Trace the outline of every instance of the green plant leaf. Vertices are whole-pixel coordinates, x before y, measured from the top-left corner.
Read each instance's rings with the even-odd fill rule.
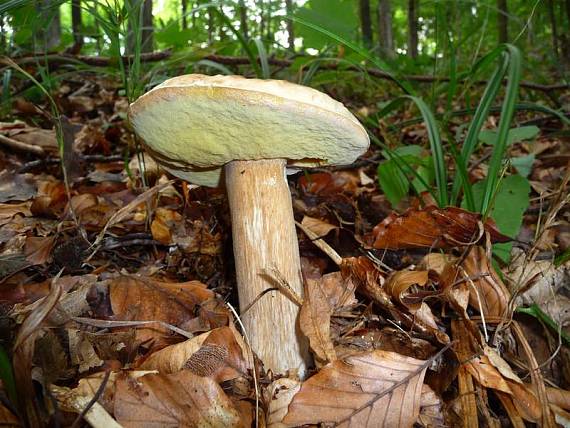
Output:
[[[10,359],[4,347],[0,345],[0,379],[1,379],[8,396],[13,405],[17,406],[17,393],[14,376]]]
[[[399,202],[409,193],[410,186],[410,182],[403,172],[393,160],[381,162],[378,168],[378,179],[380,187],[393,207],[396,207]]]
[[[531,153],[529,155],[511,158],[511,163],[520,175],[526,178],[530,175],[535,158],[535,155]]]
[[[297,9],[295,16],[319,26],[347,40],[354,40],[358,29],[358,21],[353,0],[310,0],[302,7]],[[305,26],[301,26],[295,29],[298,35],[303,38],[303,43],[305,47],[310,48],[321,49],[326,45],[331,42],[331,39],[322,33]]]
[[[538,135],[540,131],[539,127],[533,126],[525,126],[523,127],[513,128],[509,130],[507,141],[507,145],[511,145],[518,142],[534,139]],[[498,137],[498,132],[494,130],[484,130],[479,133],[479,140],[484,143],[488,145],[495,145]]]
[[[495,221],[500,232],[510,237],[515,238],[520,230],[522,223],[523,215],[529,204],[530,185],[527,179],[519,175],[510,175],[501,180],[495,198],[493,208],[490,213],[490,217]],[[494,254],[505,262],[509,262],[512,243],[494,245]],[[473,185],[473,194],[476,205],[483,200],[486,187],[485,181],[481,181]],[[462,203],[463,209],[467,207]]]

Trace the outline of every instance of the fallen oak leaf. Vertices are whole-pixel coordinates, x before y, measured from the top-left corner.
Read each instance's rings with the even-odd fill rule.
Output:
[[[364,236],[364,242],[376,249],[389,249],[393,250],[411,248],[445,248],[475,244],[482,238],[485,232],[489,232],[492,242],[507,242],[512,239],[501,234],[496,227],[493,221],[489,219],[483,222],[480,214],[453,207],[441,208],[431,205],[422,209],[410,208],[401,215],[392,213],[374,228],[371,234]]]
[[[220,386],[211,378],[197,376],[186,369],[172,374],[151,374],[135,379],[128,377],[123,377],[116,380],[114,411],[115,417],[120,424],[126,428],[160,426],[195,427],[207,426],[218,427],[243,427],[239,414]]]
[[[433,359],[425,361],[403,356],[392,352],[378,350],[350,356],[343,360],[337,360],[325,366],[316,374],[303,383],[289,405],[287,413],[281,421],[285,426],[297,426],[306,424],[331,423],[343,427],[353,426],[364,427],[388,426],[411,427],[419,415],[421,391],[426,370]]]
[[[324,276],[318,280],[307,278],[305,284],[305,298],[299,314],[299,323],[301,330],[309,340],[310,347],[315,354],[317,360],[328,363],[336,360],[336,354],[334,350],[334,346],[330,336],[330,321],[333,309],[328,300],[326,293],[323,289]],[[339,273],[330,274],[339,277]]]

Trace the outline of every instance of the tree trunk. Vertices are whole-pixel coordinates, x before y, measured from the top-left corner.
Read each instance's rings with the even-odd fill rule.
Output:
[[[238,8],[240,23],[240,30],[244,38],[247,40],[249,39],[248,29],[247,14],[247,8],[246,8],[244,0],[239,0],[238,4]]]
[[[0,54],[5,55],[3,54],[7,54],[7,48],[6,31],[5,27],[6,25],[5,20],[5,16],[3,15],[1,16],[0,17]]]
[[[417,58],[418,54],[418,16],[419,0],[408,0],[408,55],[412,58]]]
[[[554,9],[554,4],[553,0],[548,0],[547,3],[548,12],[551,26],[552,34],[552,43],[554,56],[557,60],[558,58],[559,49],[558,44],[558,36],[556,16]]]
[[[395,54],[394,49],[394,43],[392,27],[392,16],[390,0],[379,0],[377,9],[378,23],[378,46],[381,54],[389,58],[393,58]]]
[[[51,0],[40,0],[36,3],[42,24],[36,36],[39,43],[36,47],[36,50],[47,52],[59,46],[61,41],[61,20],[60,16],[59,3]]]
[[[260,15],[259,32],[260,37],[263,37],[265,30],[266,23],[265,20],[265,1],[263,0],[258,0],[259,11]]]
[[[294,44],[295,40],[294,29],[293,21],[291,19],[287,19],[286,24],[288,35],[288,49],[294,53],[295,48]],[[285,0],[286,10],[286,14],[289,16],[293,16],[293,12],[294,13],[292,0]]]
[[[227,37],[224,26],[224,22],[218,17],[218,25],[219,23],[218,32],[218,36],[221,41],[226,39]],[[221,14],[225,14],[224,13],[222,6],[219,7],[219,11]]]
[[[499,43],[508,43],[508,15],[507,0],[497,0],[497,4],[498,16],[497,20],[498,30]]]
[[[208,9],[207,14],[208,32],[207,30],[208,38],[208,45],[212,45],[213,41],[214,29],[214,20],[213,13],[209,7]]]
[[[141,52],[146,53],[153,51],[153,36],[154,30],[153,23],[152,0],[144,0],[142,15],[143,13],[142,22],[142,39]]]
[[[188,6],[188,0],[181,0],[181,10],[182,14],[181,25],[182,30],[184,30],[188,28],[187,16],[188,10],[187,12]]]
[[[370,48],[372,45],[372,28],[370,10],[370,0],[359,0],[359,11],[361,28],[362,40],[365,47]]]
[[[153,52],[153,31],[152,0],[145,0],[141,2],[140,0],[126,0],[129,10],[127,44],[127,54],[134,54],[140,37],[140,52],[143,53]]]
[[[266,40],[273,40],[272,21],[272,17],[271,0],[269,0],[267,4],[266,15],[266,32],[265,36]]]
[[[72,54],[78,54],[82,47],[84,42],[82,32],[82,23],[81,4],[81,0],[72,0],[71,7],[72,29],[74,44],[70,50]]]

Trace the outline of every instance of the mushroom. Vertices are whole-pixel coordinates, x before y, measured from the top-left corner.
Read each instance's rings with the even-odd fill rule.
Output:
[[[343,105],[317,90],[284,81],[249,79],[238,76],[208,76],[193,74],[169,79],[142,96],[129,107],[130,122],[152,156],[170,173],[191,183],[216,187],[224,176],[231,211],[233,244],[241,318],[253,349],[269,369],[278,374],[294,369],[302,377],[310,360],[307,344],[299,332],[298,320],[299,306],[276,286],[275,278],[287,283],[300,297],[303,293],[300,260],[291,199],[286,176],[286,168],[350,164],[369,147],[369,138],[363,126]]]

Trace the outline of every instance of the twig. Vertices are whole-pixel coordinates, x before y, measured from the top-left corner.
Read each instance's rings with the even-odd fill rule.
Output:
[[[0,144],[4,145],[12,149],[19,151],[30,153],[40,156],[45,156],[45,152],[40,146],[30,145],[5,136],[0,133]]]

